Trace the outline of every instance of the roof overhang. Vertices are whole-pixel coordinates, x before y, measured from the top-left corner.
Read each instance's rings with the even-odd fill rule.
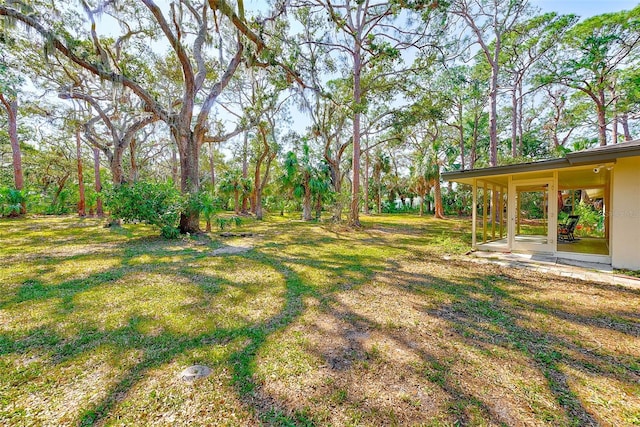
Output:
[[[594,148],[566,154],[565,158],[547,160],[470,170],[446,172],[442,173],[442,178],[447,181],[452,181],[472,185],[475,179],[479,179],[496,182],[506,180],[507,176],[530,176],[547,171],[574,169],[591,166],[608,165],[615,163],[618,158],[640,156],[640,139],[628,142]]]
[[[565,158],[561,159],[555,159],[535,162],[509,165],[469,170],[461,171],[443,172],[442,176],[444,180],[458,182],[468,184],[472,184],[474,178],[488,178],[500,176],[546,171],[570,167],[571,163]]]

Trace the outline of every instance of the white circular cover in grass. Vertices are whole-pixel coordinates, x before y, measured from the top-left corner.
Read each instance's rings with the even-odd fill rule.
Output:
[[[209,376],[212,372],[211,368],[203,365],[195,365],[188,367],[181,372],[179,377],[185,381],[191,382],[196,380],[202,378]]]

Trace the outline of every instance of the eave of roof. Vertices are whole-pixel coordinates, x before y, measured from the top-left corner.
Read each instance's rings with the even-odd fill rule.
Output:
[[[640,140],[632,141],[574,152],[566,154],[565,158],[546,160],[541,161],[509,165],[462,171],[453,171],[441,173],[444,180],[451,181],[459,181],[474,178],[505,175],[567,168],[573,166],[614,162],[617,158],[640,156]]]
[[[601,163],[615,160],[619,158],[627,157],[640,156],[640,140],[633,140],[633,141],[593,148],[576,152],[567,153],[566,157],[572,165]]]
[[[557,169],[571,166],[570,162],[566,158],[554,159],[535,162],[508,165],[469,170],[444,172],[440,175],[447,181],[456,181],[461,179],[505,175],[517,173],[521,173],[541,171],[553,169]]]

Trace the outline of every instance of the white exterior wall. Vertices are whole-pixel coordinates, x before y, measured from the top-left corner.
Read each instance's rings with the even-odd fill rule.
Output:
[[[611,245],[612,267],[636,270],[640,270],[640,157],[619,158],[614,167],[614,173],[612,191],[612,209],[610,213],[611,227]]]

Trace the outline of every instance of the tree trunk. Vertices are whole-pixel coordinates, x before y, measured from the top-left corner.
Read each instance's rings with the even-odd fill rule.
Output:
[[[254,177],[254,188],[251,199],[253,213],[255,214],[257,219],[262,220],[263,216],[262,196],[264,188],[268,182],[269,172],[271,162],[275,157],[275,153],[271,154],[271,149],[268,143],[268,138],[264,128],[260,126],[259,130],[263,145],[263,150],[260,154],[256,162]],[[266,159],[267,161],[265,166],[264,179],[261,175],[262,166]],[[243,209],[244,207],[244,199],[243,201]]]
[[[334,206],[332,217],[332,221],[336,222],[340,222],[342,219],[342,212],[344,207],[341,193],[342,183],[342,176],[339,163],[334,163],[329,161],[332,185],[336,195],[336,200]],[[341,160],[338,158],[338,162]]]
[[[199,189],[199,166],[198,162],[199,156],[199,143],[192,132],[188,131],[188,134],[176,139],[179,143],[178,148],[180,152],[180,159],[181,191],[183,195],[188,197],[196,195]],[[199,222],[199,210],[194,209],[184,210],[181,214],[179,227],[181,233],[196,233],[200,231]]]
[[[376,179],[377,193],[376,197],[377,205],[377,213],[381,215],[381,203],[382,199],[381,188],[381,179],[379,175],[376,175]]]
[[[470,169],[474,170],[477,157],[477,148],[479,121],[479,117],[477,112],[475,112],[474,116],[474,124],[472,137],[472,141],[470,162]]]
[[[366,139],[365,156],[364,181],[364,214],[369,216],[369,172],[370,162],[368,138]]]
[[[112,180],[114,187],[120,186],[124,181],[124,176],[122,164],[123,150],[119,147],[115,147],[113,154],[111,158],[111,162],[110,166],[112,174]]]
[[[511,153],[513,158],[516,158],[518,155],[518,134],[517,129],[518,117],[518,105],[516,88],[514,87],[511,91],[512,113],[511,128]]]
[[[518,151],[521,156],[525,155],[524,154],[524,143],[523,138],[524,134],[523,123],[523,101],[524,103],[523,86],[522,81],[520,81],[518,85],[518,103],[517,101],[518,107],[517,123],[518,133]]]
[[[62,178],[57,181],[57,188],[52,199],[52,203],[50,204],[54,205],[56,204],[63,189],[71,173],[67,172],[66,173]]]
[[[353,55],[354,61],[354,86],[353,90],[355,110],[353,125],[353,148],[352,171],[352,189],[350,209],[350,226],[360,227],[359,214],[360,171],[360,139],[361,101],[361,84],[360,80],[361,76],[361,58],[360,56],[361,46],[359,38],[356,38],[356,42]]]
[[[599,145],[602,146],[607,146],[606,129],[606,111],[604,95],[604,91],[600,91],[599,95],[600,101],[596,104],[597,112],[598,125]]]
[[[322,195],[320,194],[318,194],[316,200],[315,210],[316,214],[315,216],[317,221],[319,221],[321,218],[322,206]]]
[[[134,183],[138,181],[139,177],[138,176],[138,168],[136,158],[136,139],[132,137],[129,143],[130,153],[130,182]]]
[[[631,141],[632,139],[632,135],[631,137],[628,121],[628,115],[629,114],[625,113],[620,116],[620,120],[622,125],[624,136],[625,141]]]
[[[304,190],[303,203],[303,221],[310,221],[313,219],[312,214],[312,208],[311,206],[312,202],[311,191],[309,183],[309,177],[305,176]]]
[[[101,218],[104,214],[103,210],[103,206],[101,194],[101,186],[100,165],[100,161],[99,157],[100,155],[100,151],[97,147],[93,147],[94,165],[94,187],[97,195],[96,204],[96,215]]]
[[[21,152],[17,130],[17,121],[18,105],[17,100],[7,100],[1,92],[0,94],[0,101],[2,102],[6,109],[8,116],[9,137],[12,151],[12,159],[14,174],[14,185],[17,190],[23,190],[24,186],[24,180],[23,176]],[[21,215],[26,213],[26,205],[24,200],[21,205],[20,211]]]
[[[461,165],[461,170],[464,171],[465,169],[465,150],[464,137],[463,114],[463,104],[460,102],[458,105],[458,120],[459,126],[458,126],[460,142],[459,140],[460,151]]]
[[[263,212],[262,195],[263,189],[262,191],[262,186],[258,186],[260,187],[255,189],[255,200],[254,213],[256,217],[257,220],[262,220],[263,218]]]
[[[496,57],[492,65],[490,85],[490,110],[489,125],[490,147],[490,166],[494,167],[498,165],[497,150],[498,141],[497,134],[497,107],[498,85],[498,72],[499,74],[497,58]],[[495,50],[499,50],[497,46]]]
[[[442,198],[440,178],[440,174],[438,170],[434,185],[434,206],[435,204],[434,213],[434,218],[445,219],[444,212]]]
[[[78,184],[79,195],[78,210],[78,215],[82,217],[86,216],[86,207],[85,190],[83,176],[82,154],[81,149],[81,139],[79,127],[76,131],[76,148],[77,162]]]
[[[242,175],[245,180],[248,178],[248,132],[244,132],[243,143],[243,154]],[[243,214],[248,212],[248,196],[244,193],[242,200],[242,206],[241,210]]]
[[[612,130],[612,144],[618,144],[618,129],[619,123],[618,112],[617,97],[615,83],[611,89],[612,93],[611,94],[611,98],[613,101],[613,107]]]
[[[216,176],[215,170],[214,157],[213,142],[209,142],[209,162],[211,178],[212,191],[212,195],[214,195],[215,194]]]
[[[174,184],[176,187],[178,184],[178,160],[177,151],[175,146],[171,146],[171,177]]]

